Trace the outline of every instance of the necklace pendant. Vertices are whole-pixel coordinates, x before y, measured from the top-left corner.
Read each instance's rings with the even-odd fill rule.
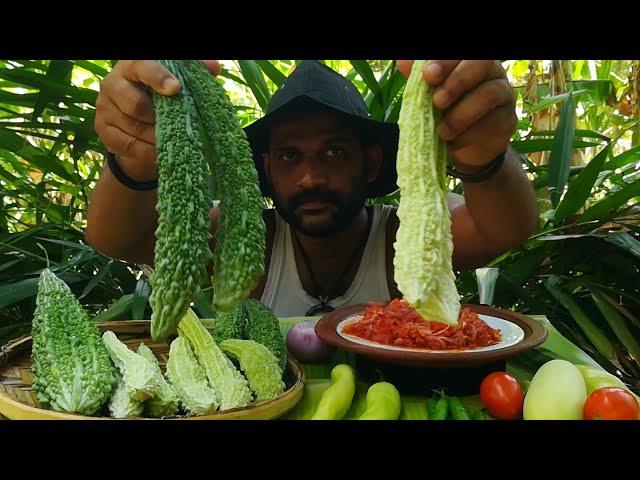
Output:
[[[329,298],[327,297],[319,297],[320,303],[312,307],[306,312],[306,316],[315,316],[321,313],[327,313],[335,310],[334,308],[328,304]]]

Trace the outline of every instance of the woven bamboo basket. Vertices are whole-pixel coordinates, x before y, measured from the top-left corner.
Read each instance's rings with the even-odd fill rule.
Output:
[[[0,414],[10,419],[21,420],[114,420],[108,416],[90,417],[53,411],[44,407],[39,403],[31,386],[34,376],[31,370],[31,336],[23,336],[0,348]],[[189,420],[262,420],[278,418],[293,408],[302,397],[305,378],[303,369],[295,359],[289,357],[286,371],[284,375],[285,391],[274,399],[254,403],[246,407],[237,408],[200,416],[181,416],[167,417],[164,419]],[[150,336],[150,321],[118,321],[97,324],[101,331],[111,330],[129,347],[135,350],[142,342],[151,349],[158,359],[163,371],[169,354],[169,341],[154,343]]]

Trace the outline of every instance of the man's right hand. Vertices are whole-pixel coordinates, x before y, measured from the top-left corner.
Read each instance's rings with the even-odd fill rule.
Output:
[[[156,61],[146,60],[122,60],[117,63],[109,74],[104,77],[96,103],[95,130],[108,150],[116,155],[123,171],[135,181],[150,181],[157,178],[155,135],[155,113],[151,95],[151,90],[163,95],[172,96],[180,90],[180,83],[166,68]],[[216,60],[202,61],[215,76],[220,72],[220,66]]]

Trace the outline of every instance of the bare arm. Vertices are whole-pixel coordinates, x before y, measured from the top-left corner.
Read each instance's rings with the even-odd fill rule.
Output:
[[[153,253],[155,242],[155,231],[157,227],[157,213],[155,207],[157,199],[156,191],[135,191],[121,184],[111,173],[109,168],[105,165],[90,199],[87,214],[87,227],[85,231],[86,240],[94,249],[103,253],[108,256],[135,263],[153,265]]]
[[[535,192],[523,169],[516,153],[509,148],[502,168],[493,176],[481,183],[464,183],[465,197],[449,195],[449,207],[452,217],[452,233],[454,244],[454,266],[458,269],[474,269],[485,265],[494,258],[524,242],[536,228],[537,220],[537,209]]]

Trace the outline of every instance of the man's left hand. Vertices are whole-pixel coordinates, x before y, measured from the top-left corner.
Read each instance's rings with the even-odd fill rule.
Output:
[[[447,142],[448,149],[459,170],[466,172],[481,170],[490,163],[507,148],[518,120],[515,111],[516,97],[508,81],[506,73],[499,61],[469,60],[430,60],[425,66],[423,73],[425,81],[434,86],[433,104],[437,109],[444,110],[438,131],[439,136]],[[397,67],[405,76],[409,74],[413,61],[397,60]]]

